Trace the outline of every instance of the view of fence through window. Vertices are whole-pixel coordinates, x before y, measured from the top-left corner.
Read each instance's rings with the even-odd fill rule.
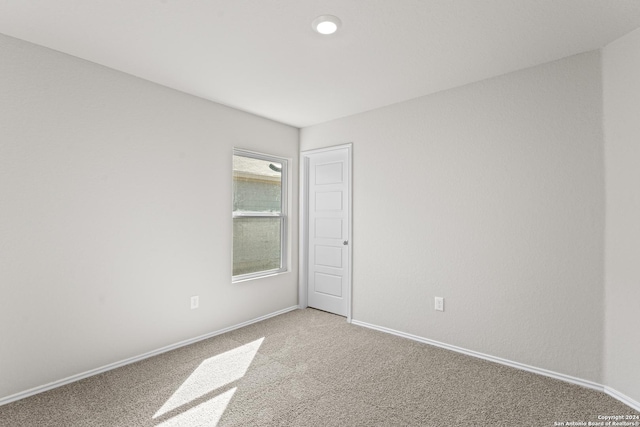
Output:
[[[254,158],[247,154],[234,154],[233,159],[233,277],[255,273],[278,270],[284,267],[282,261],[282,242],[285,220],[283,205],[283,176],[286,164],[275,159]]]

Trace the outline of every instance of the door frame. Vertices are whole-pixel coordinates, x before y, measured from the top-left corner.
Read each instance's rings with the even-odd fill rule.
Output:
[[[348,203],[348,234],[347,238],[348,242],[348,254],[349,272],[347,276],[346,294],[347,306],[347,322],[351,323],[352,317],[352,287],[353,267],[352,258],[353,236],[352,219],[353,215],[352,211],[353,187],[353,168],[352,143],[348,143],[335,146],[303,151],[300,152],[299,219],[299,281],[298,304],[300,309],[308,307],[308,258],[309,250],[308,246],[309,220],[308,203],[309,191],[308,187],[309,183],[309,161],[310,157],[316,154],[325,153],[331,151],[347,149],[347,164],[349,169],[347,187],[349,192]]]

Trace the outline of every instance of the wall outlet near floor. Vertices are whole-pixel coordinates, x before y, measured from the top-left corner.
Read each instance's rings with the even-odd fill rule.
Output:
[[[197,309],[199,306],[199,296],[192,296],[190,301],[191,301],[190,309]]]
[[[444,298],[442,297],[435,297],[435,310],[440,311],[444,311]]]

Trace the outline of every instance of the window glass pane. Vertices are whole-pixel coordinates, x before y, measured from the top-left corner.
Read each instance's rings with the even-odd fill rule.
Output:
[[[281,230],[283,219],[278,217],[273,218],[265,217],[244,217],[233,219],[233,276],[247,274],[267,270],[279,269],[281,265]]]
[[[233,204],[233,212],[266,212],[281,213],[281,206],[282,164],[274,161],[269,161],[236,155],[233,155],[233,187],[234,191]]]

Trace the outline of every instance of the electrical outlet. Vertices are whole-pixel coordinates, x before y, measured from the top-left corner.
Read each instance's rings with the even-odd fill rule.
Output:
[[[191,299],[191,309],[197,309],[199,306],[199,296],[192,296]]]
[[[440,311],[444,311],[444,298],[442,297],[435,297],[435,310]]]

